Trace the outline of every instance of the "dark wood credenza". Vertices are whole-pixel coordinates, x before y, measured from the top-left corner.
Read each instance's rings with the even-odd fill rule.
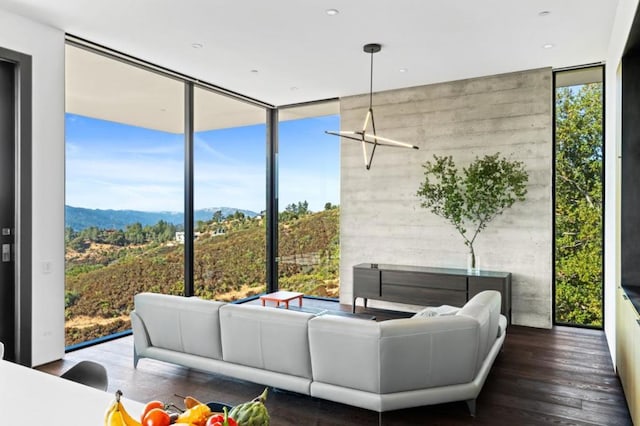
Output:
[[[502,298],[502,307],[501,312],[511,324],[511,273],[488,271],[481,271],[477,274],[469,274],[466,269],[458,269],[364,263],[353,266],[353,312],[355,312],[356,300],[359,296],[364,299],[364,305],[366,309],[368,299],[372,299],[424,306],[437,306],[445,304],[455,306],[462,306],[475,295],[485,290],[496,290],[501,292]]]

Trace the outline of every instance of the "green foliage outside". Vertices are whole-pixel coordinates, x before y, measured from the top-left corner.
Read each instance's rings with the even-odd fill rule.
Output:
[[[306,200],[302,202],[293,203],[286,206],[284,211],[279,214],[279,221],[284,222],[299,218],[306,215],[311,213],[308,207],[308,203]]]
[[[133,223],[124,232],[126,241],[125,245],[111,244],[106,237],[112,232],[95,228],[83,233],[67,232],[66,287],[65,297],[66,345],[70,345],[131,328],[128,316],[133,307],[133,294],[145,291],[173,294],[184,294],[184,246],[171,239],[164,241],[165,224],[145,228]],[[204,298],[230,301],[265,292],[265,255],[266,237],[263,218],[248,218],[240,212],[224,218],[214,213],[212,219],[201,224],[200,234],[194,242],[194,287],[197,295]],[[337,297],[339,288],[339,208],[335,206],[315,214],[309,211],[305,201],[291,206],[291,218],[280,223],[279,246],[279,283],[281,288],[321,296]],[[81,239],[85,247],[80,251],[74,250],[74,243]]]
[[[477,157],[468,167],[459,172],[451,156],[438,157],[434,155],[434,162],[424,162],[424,180],[416,194],[422,199],[421,206],[428,209],[433,213],[446,219],[455,227],[470,250],[472,261],[471,267],[475,268],[475,253],[473,245],[478,234],[497,216],[518,201],[523,201],[527,192],[526,187],[528,175],[522,162],[512,161],[502,158],[497,154],[487,155],[481,159]]]
[[[176,225],[160,220],[157,224],[144,226],[139,223],[128,225],[124,231],[117,229],[101,229],[95,226],[86,228],[78,232],[69,227],[65,228],[65,241],[66,245],[76,251],[81,252],[85,251],[93,243],[102,243],[121,247],[129,245],[143,244],[153,242],[160,243],[169,241],[175,238],[175,232],[179,229]]]
[[[556,91],[556,209],[555,213],[556,223],[555,235],[556,251],[555,256],[556,322],[602,327],[602,284],[603,242],[602,238],[603,172],[602,84],[588,84],[575,88],[561,88]]]

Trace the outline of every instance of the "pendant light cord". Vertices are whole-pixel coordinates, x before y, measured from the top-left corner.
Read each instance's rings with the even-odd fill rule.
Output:
[[[372,109],[372,100],[373,80],[373,57],[374,53],[373,50],[370,54],[370,86],[369,109]]]

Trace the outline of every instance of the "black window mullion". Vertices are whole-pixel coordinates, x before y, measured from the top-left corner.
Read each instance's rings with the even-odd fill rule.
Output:
[[[278,174],[277,166],[278,146],[278,109],[267,108],[266,145],[266,168],[267,172],[266,181],[266,270],[267,292],[273,292],[278,290],[278,268],[277,264],[278,246]]]
[[[185,82],[184,105],[185,109],[184,124],[184,139],[185,143],[184,152],[184,164],[185,168],[184,183],[184,237],[184,292],[185,296],[194,296],[194,276],[193,272],[194,258],[194,154],[193,150],[194,146],[194,84],[191,82]]]

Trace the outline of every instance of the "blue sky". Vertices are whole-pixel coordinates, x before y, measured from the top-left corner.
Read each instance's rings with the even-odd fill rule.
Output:
[[[183,211],[184,142],[183,136],[66,113],[66,204],[78,207],[101,209],[156,211]],[[265,209],[265,125],[250,126],[195,133],[195,209],[225,206],[252,210],[258,212]],[[326,201],[339,205],[339,138],[324,134],[324,130],[339,129],[339,116],[327,116],[282,122],[279,129],[279,196],[280,210],[290,203],[307,200],[312,211],[322,210]]]

